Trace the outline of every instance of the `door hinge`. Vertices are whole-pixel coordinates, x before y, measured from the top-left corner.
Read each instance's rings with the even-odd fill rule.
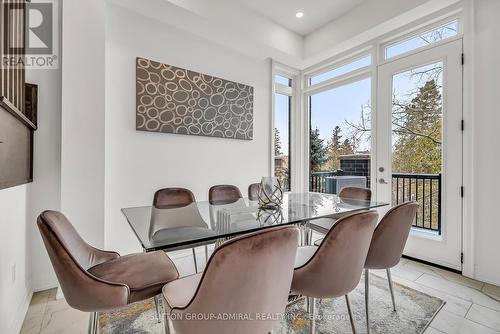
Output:
[[[464,195],[464,188],[465,187],[461,186],[460,191],[461,196],[463,199]]]
[[[465,263],[464,262],[464,255],[462,251],[461,253],[461,264]]]
[[[461,64],[464,65],[465,61],[465,57],[463,52],[461,55]]]
[[[461,123],[461,131],[464,131],[465,129],[465,122],[462,118]]]

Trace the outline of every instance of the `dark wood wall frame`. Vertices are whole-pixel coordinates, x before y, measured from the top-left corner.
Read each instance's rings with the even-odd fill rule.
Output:
[[[11,187],[33,181],[33,146],[34,132],[37,128],[37,85],[26,85],[25,78],[24,58],[25,54],[25,39],[26,7],[27,0],[0,0],[0,54],[1,58],[0,65],[0,189]],[[14,65],[6,66],[4,61],[10,57],[15,60]]]

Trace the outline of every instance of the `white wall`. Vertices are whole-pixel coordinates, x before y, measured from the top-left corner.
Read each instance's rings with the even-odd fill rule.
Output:
[[[62,61],[62,84],[61,183],[61,210],[73,223],[83,238],[96,247],[102,247],[104,238],[104,96],[105,92],[104,81],[104,61],[105,57],[104,46],[104,0],[88,0],[84,1],[68,0],[63,5]]]
[[[470,86],[473,91],[473,130],[473,167],[473,205],[475,275],[477,279],[500,285],[500,263],[498,259],[500,252],[500,219],[497,211],[499,198],[500,180],[497,176],[500,164],[500,156],[498,146],[498,131],[500,124],[500,105],[498,101],[498,96],[500,72],[499,62],[500,58],[500,21],[498,17],[500,10],[500,0],[475,0],[473,8],[474,36],[471,58],[466,52],[466,66],[473,66],[473,86]],[[468,65],[468,59],[472,59],[473,63]]]
[[[3,233],[0,233],[0,332],[9,334],[19,332],[31,295],[29,276],[28,243],[28,229],[26,223],[27,212],[26,205],[27,189],[30,185],[22,185],[16,187],[0,190],[0,229]]]
[[[36,219],[43,210],[60,210],[61,193],[60,188],[61,166],[61,68],[52,70],[26,70],[26,81],[38,85],[38,128],[34,135],[34,156],[33,181],[27,189],[26,203],[27,209],[26,222],[29,235],[28,243],[31,281],[32,289],[37,291],[57,286],[56,278],[36,224]]]
[[[270,151],[269,141],[270,137],[269,119],[270,115],[270,61],[261,59],[253,59],[165,24],[138,15],[120,7],[108,4],[106,19],[106,215],[105,242],[107,248],[126,252],[139,250],[139,245],[120,211],[124,206],[151,205],[154,192],[161,187],[179,186],[191,189],[199,200],[207,199],[208,188],[215,184],[225,183],[238,185],[244,193],[249,184],[260,180],[261,176],[268,174]],[[137,56],[148,58],[250,85],[255,88],[254,115],[254,139],[250,141],[157,133],[139,132],[135,130],[135,60]]]

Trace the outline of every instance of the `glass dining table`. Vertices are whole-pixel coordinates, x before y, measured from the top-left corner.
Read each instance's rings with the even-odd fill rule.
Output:
[[[145,252],[160,250],[169,251],[192,248],[201,245],[220,242],[236,236],[282,225],[296,225],[307,230],[309,225],[323,218],[337,218],[345,214],[389,205],[389,203],[348,199],[341,198],[336,195],[310,192],[304,193],[284,193],[283,204],[278,208],[260,208],[258,202],[244,198],[232,203],[203,201],[192,203],[188,206],[159,208],[147,206],[125,208],[121,210]]]

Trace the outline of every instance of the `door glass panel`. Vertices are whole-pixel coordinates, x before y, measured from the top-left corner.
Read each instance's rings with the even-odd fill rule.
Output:
[[[371,122],[371,78],[362,80],[325,91],[311,96],[310,101],[310,175],[309,186],[311,192],[338,193],[345,186],[370,187]]]
[[[442,141],[443,113],[443,75],[443,62],[437,62],[416,68],[393,76],[392,121],[392,199],[394,205],[400,203],[411,200],[417,200],[420,205],[414,226],[436,233],[441,234],[441,199]]]
[[[286,95],[275,93],[275,114],[274,145],[274,171],[275,175],[281,182],[285,191],[290,191],[290,123],[291,101],[291,97]]]

